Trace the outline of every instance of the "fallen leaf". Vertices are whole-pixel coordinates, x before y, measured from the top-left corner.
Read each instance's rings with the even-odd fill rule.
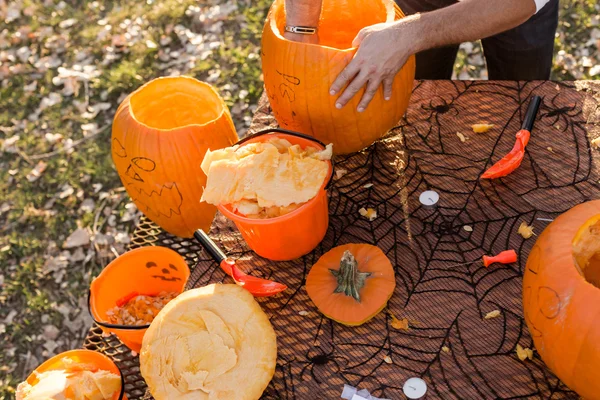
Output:
[[[523,237],[525,239],[531,238],[534,234],[534,228],[533,226],[529,226],[526,222],[522,222],[519,227],[517,233]]]
[[[472,232],[473,230],[472,226],[468,225],[464,225],[466,226],[463,226],[463,229],[468,232]]]
[[[390,356],[388,355],[387,354],[384,358],[384,362],[386,362],[388,364],[392,364],[393,362]]]
[[[46,169],[47,167],[47,163],[43,161],[39,161],[33,169],[28,173],[26,177],[29,182],[34,182],[40,178],[42,174]]]
[[[16,144],[17,141],[21,139],[19,135],[15,135],[5,139],[2,143],[2,151],[9,153],[17,153],[18,151]]]
[[[553,148],[551,147],[547,147],[547,150],[553,153]]]
[[[45,136],[46,141],[50,144],[52,145],[62,140],[63,139],[63,135],[58,133],[55,134],[51,133],[46,133]]]
[[[442,349],[443,352],[447,353],[451,350],[446,346],[443,346]]]
[[[484,319],[492,319],[497,317],[501,315],[501,312],[498,310],[494,310],[492,311],[487,313],[484,317]]]
[[[600,137],[598,137],[592,140],[591,141],[591,145],[596,148],[600,148]]]
[[[487,132],[492,128],[495,126],[492,124],[475,124],[471,126],[474,133],[483,133]]]
[[[362,208],[358,210],[360,215],[369,219],[369,221],[373,221],[374,220],[377,218],[377,211],[371,208],[365,209],[366,208]]]
[[[516,351],[519,360],[524,361],[528,358],[531,360],[533,359],[533,352],[532,350],[528,348],[524,348],[519,344],[517,344]]]
[[[373,184],[372,183],[368,183],[364,185],[363,188],[368,188],[366,189],[373,187]]]
[[[391,324],[394,329],[408,331],[409,329],[409,322],[407,318],[399,319],[392,313],[390,311],[390,316],[392,320]]]
[[[58,198],[62,199],[66,198],[70,196],[74,193],[74,188],[68,184],[64,184],[66,185],[63,185],[60,192],[58,194],[57,192]]]
[[[302,316],[306,316],[310,313],[308,311],[302,310],[301,312],[300,310],[298,314]]]
[[[79,228],[74,231],[66,240],[63,245],[63,248],[67,249],[81,246],[86,245],[90,243],[90,236],[87,230],[82,228]]]
[[[460,141],[464,143],[467,139],[468,141],[468,137],[467,137],[460,132],[456,132],[457,137],[461,140]]]

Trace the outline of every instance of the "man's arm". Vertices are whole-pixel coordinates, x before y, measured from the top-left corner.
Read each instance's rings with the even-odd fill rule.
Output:
[[[322,4],[322,0],[285,0],[286,20],[286,25],[291,26],[299,26],[318,27]],[[318,43],[318,33],[311,35],[306,35],[288,32],[284,32],[284,37],[289,40],[307,43]]]
[[[336,103],[336,107],[341,108],[365,85],[366,89],[358,107],[359,112],[364,111],[382,83],[385,99],[391,98],[393,78],[411,55],[427,49],[485,38],[518,26],[531,17],[536,11],[535,0],[463,0],[458,3],[432,12],[412,15],[401,20],[390,23],[378,24],[362,29],[354,40],[353,45],[359,48],[353,59],[332,84],[329,94],[336,95],[348,84]]]

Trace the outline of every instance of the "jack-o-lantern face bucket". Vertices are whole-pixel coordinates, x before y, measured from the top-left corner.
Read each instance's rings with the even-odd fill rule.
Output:
[[[49,371],[65,369],[66,365],[64,361],[67,359],[77,364],[84,365],[90,365],[100,370],[108,371],[121,377],[121,389],[113,395],[112,400],[128,400],[124,392],[124,379],[120,370],[112,360],[103,354],[89,350],[80,349],[78,350],[72,350],[61,353],[49,359],[40,365],[31,373],[27,379],[27,383],[34,387],[38,382],[37,374],[40,374]]]
[[[162,247],[142,247],[125,253],[114,260],[93,280],[90,288],[89,309],[93,319],[106,332],[115,334],[127,347],[136,352],[140,351],[143,337],[149,325],[133,326],[111,324],[107,314],[108,311],[115,308],[120,300],[129,296],[133,293],[155,296],[163,292],[170,292],[181,293],[184,289],[190,274],[189,267],[183,258],[175,251]]]
[[[181,237],[191,237],[196,229],[208,230],[216,212],[215,206],[199,202],[206,182],[206,177],[199,166],[207,150],[215,150],[230,146],[238,140],[227,106],[216,91],[210,85],[188,77],[166,77],[156,79],[146,84],[127,97],[120,105],[115,115],[112,132],[112,158],[122,182],[129,195],[140,211],[166,231]]]
[[[600,199],[579,205],[564,213],[548,226],[539,237],[528,258],[523,281],[523,299],[524,315],[537,352],[552,371],[568,386],[586,399],[598,399],[600,394],[600,290]]]

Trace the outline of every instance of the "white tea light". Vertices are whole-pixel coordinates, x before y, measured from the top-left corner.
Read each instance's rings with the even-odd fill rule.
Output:
[[[419,197],[419,200],[422,205],[427,208],[432,208],[436,206],[439,200],[439,194],[436,192],[432,190],[429,190],[422,192]]]
[[[408,379],[405,383],[403,387],[403,391],[406,396],[410,399],[418,399],[422,398],[425,394],[427,390],[427,386],[425,381],[416,377]]]

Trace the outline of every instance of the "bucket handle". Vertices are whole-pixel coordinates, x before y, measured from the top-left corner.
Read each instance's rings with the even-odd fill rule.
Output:
[[[280,128],[267,128],[269,129],[262,130],[250,135],[245,137],[237,142],[236,145],[241,145],[254,138],[269,134],[276,133],[281,133],[301,138],[312,141],[324,147],[327,147],[323,142],[309,135],[298,132]],[[332,185],[333,177],[335,173],[335,167],[333,157],[330,161],[332,167],[332,171],[329,180],[325,186],[325,190],[329,189]]]
[[[88,290],[88,311],[93,321],[99,326],[111,329],[128,330],[141,330],[149,328],[151,324],[141,325],[126,325],[112,324],[96,320],[96,319],[91,311],[91,290]]]

